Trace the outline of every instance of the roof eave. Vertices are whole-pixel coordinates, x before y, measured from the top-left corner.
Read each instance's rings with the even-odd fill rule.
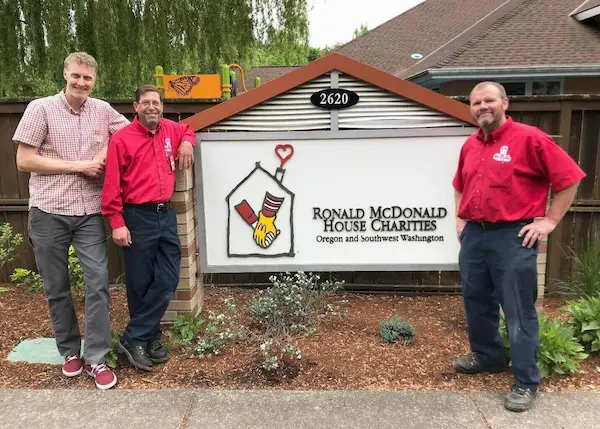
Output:
[[[576,13],[572,15],[577,21],[581,22],[596,17],[600,17],[600,5],[599,5],[586,10],[581,11]]]
[[[300,68],[291,71],[250,91],[243,93],[224,102],[182,120],[182,122],[188,124],[193,131],[201,130],[283,93],[333,70],[337,70],[366,82],[443,113],[469,124],[475,124],[469,112],[468,107],[461,103],[437,93],[428,90],[419,85],[404,80],[373,67],[337,53],[331,53]]]
[[[431,68],[412,75],[405,79],[423,86],[428,82],[438,82],[453,80],[496,79],[520,79],[543,78],[586,77],[591,77],[600,76],[600,64],[594,64],[590,65],[568,65],[546,66],[517,66],[495,67],[471,67],[449,68]]]

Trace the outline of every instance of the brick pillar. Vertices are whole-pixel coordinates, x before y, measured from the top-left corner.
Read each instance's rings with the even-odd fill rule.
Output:
[[[197,272],[196,208],[193,169],[183,170],[177,170],[177,174],[175,191],[171,200],[177,215],[177,226],[182,248],[182,257],[180,269],[180,280],[176,291],[163,318],[163,321],[170,321],[180,314],[190,313],[195,316],[202,312],[203,302],[203,286],[201,278]]]
[[[544,241],[540,240],[538,244],[537,266],[538,278],[537,284],[538,288],[538,297],[536,303],[536,308],[539,314],[543,313],[543,305],[545,292],[546,280],[547,258],[548,241],[547,238]]]

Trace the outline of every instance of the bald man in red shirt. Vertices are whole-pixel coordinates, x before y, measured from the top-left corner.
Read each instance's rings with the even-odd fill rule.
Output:
[[[494,82],[482,82],[473,89],[470,96],[470,111],[480,129],[467,139],[461,150],[458,166],[454,179],[457,236],[461,244],[459,261],[465,310],[472,354],[456,358],[453,364],[457,372],[472,374],[483,372],[500,372],[505,370],[505,353],[502,339],[499,333],[499,304],[503,307],[510,339],[512,367],[515,381],[504,403],[506,409],[519,412],[528,410],[535,399],[540,380],[537,358],[539,343],[539,328],[535,302],[537,298],[537,251],[538,241],[547,237],[555,228],[573,202],[578,184],[585,175],[572,158],[547,135],[537,128],[513,121],[506,113],[509,104],[504,87]],[[546,211],[550,187],[555,192],[550,208]]]
[[[136,93],[136,99],[133,105],[136,112],[133,122],[112,136],[108,149],[105,178],[102,196],[102,214],[108,218],[113,231],[113,241],[123,249],[130,320],[117,347],[136,368],[151,372],[153,364],[165,362],[170,357],[161,339],[160,321],[179,282],[181,251],[175,212],[169,203],[175,188],[176,166],[182,169],[190,168],[193,162],[194,134],[187,125],[162,118],[163,106],[159,91],[153,85],[143,85]]]

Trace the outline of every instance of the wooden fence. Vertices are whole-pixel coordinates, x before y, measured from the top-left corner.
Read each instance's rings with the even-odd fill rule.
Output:
[[[28,244],[27,222],[28,218],[28,185],[29,173],[19,172],[16,167],[16,146],[12,141],[12,137],[17,126],[28,103],[28,100],[18,101],[0,101],[0,223],[10,222],[13,228],[13,232],[21,233],[24,237],[24,244],[19,247],[17,259],[12,263],[6,265],[0,274],[0,282],[9,282],[9,277],[16,267],[21,267],[37,271],[33,250]],[[165,102],[164,116],[169,119],[178,121],[212,106],[212,103]],[[124,271],[122,252],[112,241],[108,239],[109,273],[110,282],[122,280]],[[131,120],[135,114],[131,102],[109,100],[112,106]],[[107,232],[110,231],[109,224],[105,222]]]
[[[553,96],[549,97],[516,97],[511,101],[509,112],[514,120],[537,126],[552,136],[579,164],[587,174],[580,187],[575,202],[549,241],[546,284],[549,291],[556,280],[568,280],[573,274],[574,267],[570,259],[565,256],[569,249],[577,252],[591,239],[600,239],[600,96]],[[15,165],[16,148],[11,138],[27,103],[23,102],[0,102],[0,221],[10,221],[15,231],[27,236],[27,188],[28,174],[18,172]],[[459,290],[460,278],[457,272],[437,272],[354,272],[332,273],[337,279],[345,280],[350,288],[365,289],[389,289],[416,292],[433,292],[446,293]],[[205,275],[204,283],[223,284],[263,284],[268,282],[269,273],[239,273]],[[165,103],[165,116],[177,121],[209,107],[211,104],[177,103]],[[7,281],[7,275],[16,267],[36,268],[32,248],[25,244],[19,248],[19,258],[0,275],[0,281]],[[117,281],[124,271],[120,250],[110,242],[109,247],[109,268],[111,281]],[[115,108],[130,118],[134,113],[130,103],[113,102]]]

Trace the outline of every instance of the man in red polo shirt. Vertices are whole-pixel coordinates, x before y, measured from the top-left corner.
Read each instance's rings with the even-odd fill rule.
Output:
[[[168,204],[175,187],[175,170],[178,163],[180,169],[190,168],[193,162],[194,135],[187,125],[178,123],[162,118],[163,106],[159,91],[153,85],[144,85],[138,89],[133,105],[137,115],[132,123],[113,135],[110,142],[106,162],[106,173],[102,197],[102,214],[108,218],[113,231],[113,241],[123,248],[130,320],[118,345],[119,351],[124,354],[136,368],[151,371],[152,365],[164,362],[170,357],[161,340],[160,321],[179,282],[181,254],[175,210]]]
[[[564,150],[559,147],[550,137],[537,128],[516,122],[506,115],[508,101],[504,87],[494,82],[482,82],[473,89],[470,96],[470,111],[480,129],[467,139],[461,150],[458,166],[453,182],[455,192],[457,237],[461,243],[459,262],[469,337],[472,354],[456,358],[453,364],[456,371],[469,374],[505,371],[505,356],[502,338],[499,333],[499,304],[504,312],[511,344],[512,367],[515,381],[503,405],[510,411],[524,411],[529,409],[536,396],[540,380],[537,358],[539,343],[539,329],[535,303],[537,296],[537,242],[547,237],[555,228],[573,202],[578,184],[585,174]],[[547,213],[546,208],[550,186],[555,194]],[[542,218],[534,223],[533,218]]]

